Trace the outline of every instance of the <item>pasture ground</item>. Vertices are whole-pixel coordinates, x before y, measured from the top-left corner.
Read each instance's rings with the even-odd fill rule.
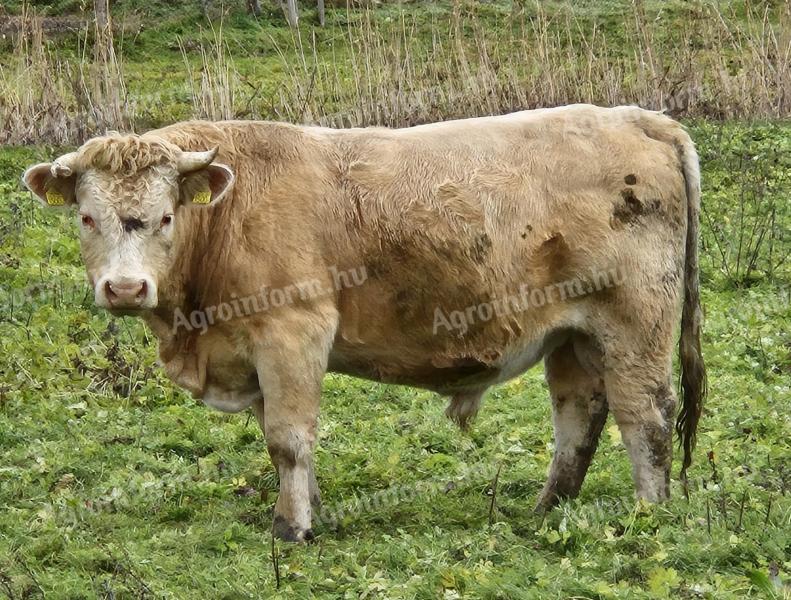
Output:
[[[540,368],[492,391],[470,434],[462,434],[443,416],[444,401],[430,393],[330,375],[325,382],[317,465],[326,505],[348,511],[337,529],[319,525],[317,543],[302,547],[277,544],[282,586],[276,591],[269,528],[277,481],[255,420],[245,414],[226,416],[206,408],[172,386],[155,366],[156,344],[137,320],[111,318],[94,308],[85,286],[73,216],[43,209],[18,187],[17,178],[24,165],[44,157],[50,149],[28,148],[0,152],[0,277],[4,283],[0,315],[0,590],[12,598],[34,597],[42,591],[49,598],[128,597],[212,598],[299,597],[526,598],[780,597],[791,578],[790,426],[791,314],[788,279],[759,280],[744,288],[728,286],[716,268],[711,246],[704,262],[705,349],[710,392],[691,477],[692,489],[689,503],[675,481],[672,502],[657,507],[634,503],[628,461],[613,423],[609,423],[580,498],[559,507],[542,523],[530,512],[551,456],[550,407]],[[736,218],[734,173],[716,169],[723,160],[705,161],[710,144],[738,138],[759,156],[762,143],[786,152],[784,165],[773,165],[777,185],[790,180],[788,126],[692,125],[703,157],[711,227]],[[490,525],[492,481],[499,467],[500,476]],[[372,508],[356,508],[357,499],[377,499]]]
[[[275,543],[280,584],[273,565],[270,521],[278,483],[256,422],[246,413],[230,416],[207,409],[170,383],[155,365],[156,343],[139,321],[111,318],[95,308],[85,284],[73,215],[43,209],[19,188],[18,178],[26,165],[51,158],[57,149],[44,145],[0,148],[0,596],[11,598],[537,598],[781,598],[791,595],[791,420],[791,274],[788,260],[791,219],[791,125],[783,122],[687,120],[701,155],[704,181],[702,281],[705,312],[704,345],[710,391],[690,478],[689,501],[674,478],[671,502],[656,506],[633,502],[630,466],[611,418],[580,496],[540,519],[531,512],[552,454],[550,403],[540,367],[492,391],[470,433],[461,433],[442,415],[445,402],[434,394],[331,375],[325,380],[317,465],[325,506],[344,512],[336,527],[319,524],[315,543],[301,547]],[[154,86],[153,77],[131,55],[126,70]],[[152,35],[146,34],[138,52],[157,52]],[[183,26],[174,12],[161,19],[171,30]]]

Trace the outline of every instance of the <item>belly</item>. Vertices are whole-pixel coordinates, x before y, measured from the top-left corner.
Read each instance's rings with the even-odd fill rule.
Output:
[[[405,357],[384,357],[361,354],[354,352],[333,351],[330,356],[328,370],[353,376],[385,383],[405,385],[427,389],[445,394],[468,389],[485,389],[498,380],[499,368],[472,357],[463,357],[451,360],[431,361],[402,360]]]
[[[550,352],[565,342],[569,336],[569,332],[562,331],[553,333],[539,340],[528,341],[523,344],[514,346],[508,349],[499,362],[500,368],[500,374],[499,379],[496,383],[507,381],[520,375],[532,367]]]
[[[503,348],[492,348],[476,353],[459,353],[451,357],[435,348],[420,347],[401,344],[368,344],[336,339],[328,360],[328,370],[384,383],[406,385],[430,390],[446,395],[469,391],[482,391],[493,385],[504,382],[518,376],[536,364],[543,356],[562,343],[567,336],[565,332],[554,332],[535,339],[517,339]],[[237,344],[227,339],[212,340],[207,355],[205,386],[200,398],[206,405],[224,412],[241,412],[262,398],[256,371],[250,359]]]
[[[451,358],[441,355],[424,353],[419,349],[371,348],[337,343],[330,354],[328,370],[380,382],[405,385],[427,389],[446,395],[467,391],[480,391],[518,376],[533,366],[565,339],[566,334],[557,333],[540,339],[523,341],[495,351],[489,351],[489,356],[462,356]]]
[[[258,400],[262,399],[262,395],[259,389],[255,389],[238,391],[225,389],[225,388],[209,384],[201,400],[205,405],[220,411],[228,413],[235,413],[243,411],[250,407]]]

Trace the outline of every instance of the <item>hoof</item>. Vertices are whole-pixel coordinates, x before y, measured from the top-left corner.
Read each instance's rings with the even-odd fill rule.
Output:
[[[309,542],[315,538],[314,531],[310,528],[302,528],[290,525],[285,518],[279,515],[274,516],[272,530],[275,537],[284,541],[294,543]]]
[[[542,517],[546,516],[554,508],[553,504],[540,501],[535,504],[533,511],[533,514],[537,516]]]
[[[561,498],[556,491],[544,489],[539,496],[534,508],[534,514],[544,516],[560,503]]]

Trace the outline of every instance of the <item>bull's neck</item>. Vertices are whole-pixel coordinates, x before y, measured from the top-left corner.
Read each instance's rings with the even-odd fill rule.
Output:
[[[218,224],[220,213],[216,208],[193,207],[183,207],[177,221],[171,253],[175,258],[167,274],[160,284],[160,294],[156,316],[168,323],[173,323],[179,310],[183,316],[205,306],[206,298],[211,298],[212,288],[220,286],[227,255],[221,244],[223,234]]]

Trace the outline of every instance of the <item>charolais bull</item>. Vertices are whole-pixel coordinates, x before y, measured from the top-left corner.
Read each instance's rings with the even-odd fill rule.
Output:
[[[515,377],[543,359],[553,406],[555,452],[538,505],[543,508],[579,492],[608,413],[613,413],[632,464],[637,496],[657,502],[668,498],[674,421],[684,452],[682,473],[689,465],[705,390],[705,371],[701,353],[698,269],[699,169],[695,147],[682,126],[662,114],[633,107],[604,108],[576,105],[395,129],[333,129],[254,121],[184,122],[140,135],[111,134],[91,139],[75,151],[26,170],[23,183],[47,206],[74,208],[84,260],[97,305],[117,314],[140,315],[158,338],[161,362],[170,378],[210,406],[227,411],[254,409],[281,481],[272,530],[281,538],[298,542],[312,538],[312,513],[320,501],[313,461],[322,379],[327,370],[433,390],[450,398],[447,415],[467,427],[488,387]],[[681,407],[677,412],[671,364],[680,321]]]

